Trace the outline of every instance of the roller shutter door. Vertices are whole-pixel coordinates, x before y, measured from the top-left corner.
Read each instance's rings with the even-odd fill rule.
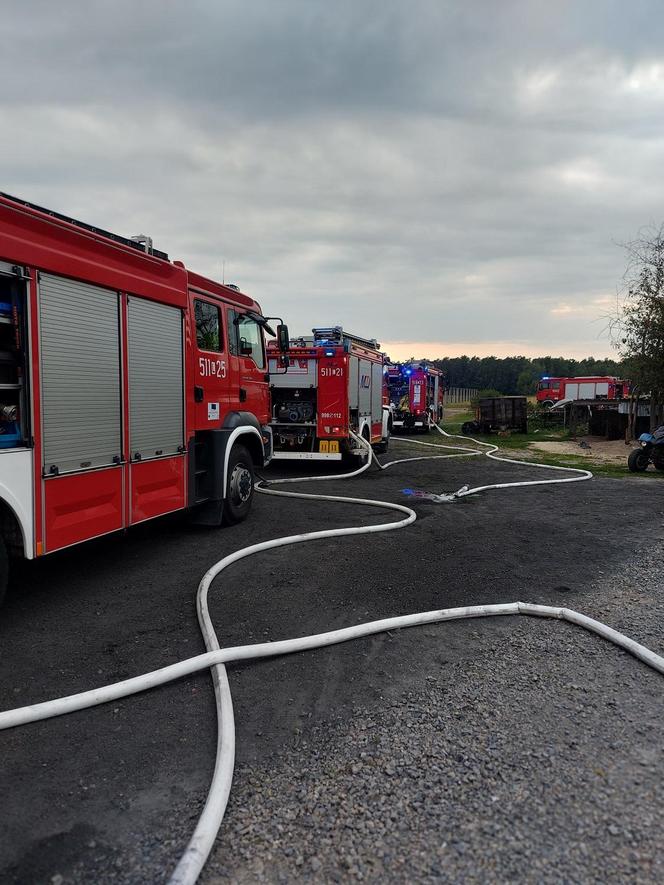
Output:
[[[290,364],[285,372],[279,365],[279,359],[272,357],[269,360],[269,372],[279,376],[276,385],[280,388],[315,388],[317,385],[317,364],[315,358],[300,358],[291,356]]]
[[[359,359],[355,356],[351,355],[349,359],[349,409],[358,409],[359,401]]]
[[[42,389],[43,460],[45,473],[60,473],[112,464],[121,454],[119,301],[117,292],[61,277],[42,273],[39,280],[39,304]]]
[[[367,416],[371,415],[371,364],[368,360],[360,359],[359,362],[359,414],[363,416]]]
[[[182,313],[179,309],[138,298],[130,297],[128,303],[128,353],[130,400],[130,446],[132,459],[158,457],[177,453],[183,445],[183,367]]]
[[[371,404],[371,409],[372,419],[374,422],[382,420],[382,399],[383,369],[382,364],[376,363],[372,363],[372,381]]]

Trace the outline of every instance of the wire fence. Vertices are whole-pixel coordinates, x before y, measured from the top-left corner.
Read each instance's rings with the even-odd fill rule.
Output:
[[[479,394],[479,390],[474,388],[465,388],[453,387],[445,390],[444,398],[446,405],[452,405],[464,403],[468,403]]]

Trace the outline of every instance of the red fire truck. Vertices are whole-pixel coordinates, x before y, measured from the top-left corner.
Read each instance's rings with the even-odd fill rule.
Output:
[[[344,455],[363,456],[363,450],[349,433],[353,431],[371,443],[376,451],[387,451],[390,432],[390,410],[383,406],[383,356],[376,341],[353,335],[337,326],[313,329],[313,337],[296,339],[290,342],[287,369],[283,365],[284,359],[269,346],[269,363],[272,397],[272,425],[275,459],[340,460]]]
[[[388,364],[386,375],[389,399],[391,405],[393,425],[395,429],[429,431],[432,425],[440,421],[443,415],[443,406],[444,394],[442,372],[436,368],[425,363]]]
[[[608,400],[621,399],[629,395],[629,382],[613,376],[591,376],[559,377],[545,376],[537,383],[536,398],[538,403],[545,408],[549,408],[557,402],[563,400]]]
[[[268,462],[273,453],[264,329],[271,333],[257,303],[236,289],[206,279],[153,248],[149,238],[126,239],[6,195],[0,195],[0,593],[7,580],[7,550],[31,559],[177,510],[191,509],[193,520],[204,524],[235,523],[247,517],[253,494],[253,468]],[[287,346],[288,332],[282,324],[278,331],[282,346]]]

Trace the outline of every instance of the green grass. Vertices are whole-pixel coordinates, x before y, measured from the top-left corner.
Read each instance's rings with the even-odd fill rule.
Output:
[[[477,433],[471,435],[487,443],[495,444],[498,448],[515,449],[525,449],[534,441],[561,441],[570,438],[569,432],[562,430],[543,431],[528,434],[518,433],[513,433],[508,436],[500,436],[496,434],[484,435]],[[460,434],[462,425],[467,421],[474,420],[474,413],[469,413],[457,417],[452,421],[443,421],[440,427],[448,433]]]
[[[570,455],[572,454],[544,452],[530,448],[531,443],[545,441],[563,441],[571,439],[569,431],[559,430],[529,434],[514,433],[508,436],[472,434],[478,440],[497,447],[499,451],[505,450],[505,457],[509,457],[512,452],[516,458],[522,457],[526,460],[532,460],[542,464],[589,470],[595,475],[616,478],[655,478],[664,479],[664,471],[649,470],[643,473],[630,473],[627,466],[627,451],[624,465],[603,463],[594,460],[592,456]],[[473,420],[474,412],[454,417],[455,421],[442,421],[441,428],[450,434],[461,434],[461,425],[467,420]],[[430,434],[428,441],[434,444],[449,445],[454,443],[441,438],[434,438],[436,434]],[[459,445],[464,445],[463,441],[459,439]]]
[[[469,409],[469,410],[455,415],[453,420],[449,421],[444,418],[441,427],[448,432],[458,433],[463,423],[470,421],[475,420],[475,411]]]
[[[566,466],[583,469],[590,470],[594,475],[625,479],[637,479],[641,478],[654,479],[664,479],[664,472],[650,469],[642,473],[631,473],[628,469],[626,456],[624,465],[610,464],[594,461],[591,457],[587,458],[582,456],[570,455],[552,455],[548,453],[535,452],[537,463],[550,464],[556,466]]]
[[[615,478],[624,478],[636,475],[629,473],[626,461],[624,467],[618,465],[596,462],[589,458],[573,455],[559,455],[537,451],[538,452],[532,452],[533,460],[540,464],[544,464],[552,466],[559,466],[592,471],[593,475],[610,477]]]

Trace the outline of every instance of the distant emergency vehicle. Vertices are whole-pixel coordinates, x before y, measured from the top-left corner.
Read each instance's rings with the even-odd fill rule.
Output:
[[[352,438],[351,431],[363,437],[379,452],[387,449],[390,433],[390,410],[383,406],[383,371],[384,357],[375,339],[367,339],[347,332],[340,326],[313,329],[312,337],[292,339],[288,351],[288,366],[284,367],[284,359],[271,345],[268,350],[272,400],[271,430],[274,436],[274,459],[340,460],[344,454],[363,455],[362,447]]]
[[[431,426],[441,420],[443,415],[444,390],[442,372],[434,367],[423,363],[405,363],[401,364],[389,364],[386,369],[387,394],[392,414],[394,430],[417,430],[427,433]]]
[[[560,377],[544,376],[538,383],[536,393],[537,402],[544,407],[549,407],[562,400],[608,400],[621,399],[629,395],[629,382],[613,376],[590,376]]]

